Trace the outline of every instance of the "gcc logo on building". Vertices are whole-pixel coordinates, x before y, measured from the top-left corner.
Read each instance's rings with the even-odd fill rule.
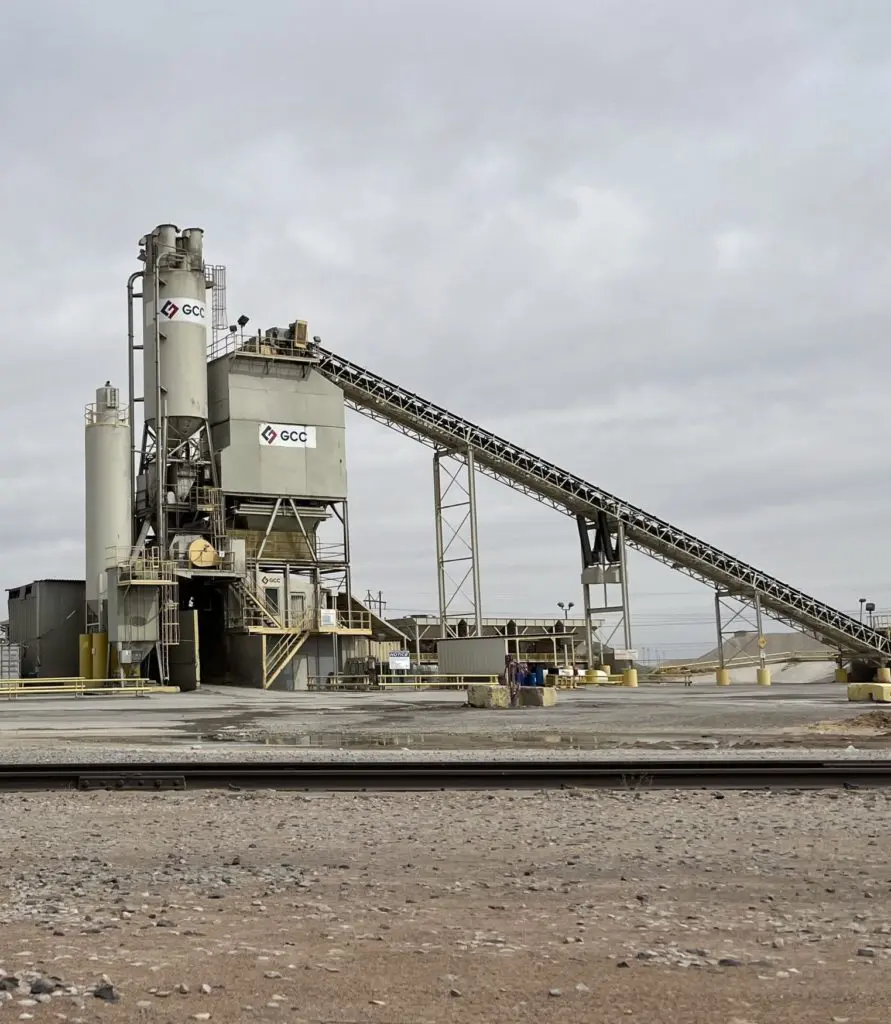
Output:
[[[159,316],[169,322],[175,320],[196,323],[202,323],[206,318],[205,305],[199,301],[187,298],[174,297],[166,300],[159,310]]]
[[[292,448],[298,449],[317,448],[316,426],[274,423],[258,423],[258,441],[261,447]]]

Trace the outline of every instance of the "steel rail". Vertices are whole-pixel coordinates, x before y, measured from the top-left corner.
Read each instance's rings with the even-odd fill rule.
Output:
[[[812,760],[734,758],[721,760],[552,761],[326,761],[304,762],[285,761],[112,763],[48,764],[0,764],[0,790],[111,790],[258,789],[351,791],[385,791],[592,788],[636,790],[657,789],[717,789],[875,787],[891,786],[891,760]]]
[[[731,595],[748,601],[758,595],[762,608],[776,619],[848,653],[878,659],[883,663],[891,662],[891,636],[812,597],[700,539],[463,418],[330,351],[320,348],[318,370],[342,390],[347,406],[430,447],[461,452],[473,451],[475,469],[565,514],[593,517],[604,513],[611,522],[622,523],[628,545],[697,580],[726,590]]]

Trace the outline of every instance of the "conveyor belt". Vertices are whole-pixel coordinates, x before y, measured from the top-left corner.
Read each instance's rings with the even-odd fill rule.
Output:
[[[890,637],[611,494],[355,364],[321,348],[319,371],[343,390],[347,406],[428,445],[463,452],[472,447],[476,469],[569,515],[595,516],[603,512],[611,521],[623,523],[626,543],[691,577],[750,600],[757,592],[762,608],[773,617],[851,655],[887,661],[891,656]]]

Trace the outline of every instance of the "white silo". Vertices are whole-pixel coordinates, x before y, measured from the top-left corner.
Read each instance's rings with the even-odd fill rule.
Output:
[[[85,542],[87,621],[89,629],[104,629],[106,625],[102,606],[105,599],[105,570],[125,555],[132,543],[132,501],[130,491],[130,431],[126,408],[121,406],[118,389],[107,383],[96,390],[96,404],[87,407],[85,435]]]
[[[193,436],[208,419],[208,394],[206,369],[209,317],[206,300],[207,289],[203,256],[203,231],[197,227],[180,231],[174,225],[161,225],[143,239],[145,255],[145,275],[143,283],[144,393],[144,421],[155,430],[159,397],[162,404],[161,417],[167,417],[167,443],[181,441]]]

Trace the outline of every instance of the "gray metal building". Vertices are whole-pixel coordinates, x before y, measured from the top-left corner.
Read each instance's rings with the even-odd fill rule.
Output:
[[[8,641],[19,646],[21,675],[25,677],[48,678],[72,677],[78,675],[78,637],[82,631],[86,592],[84,580],[44,579],[8,591]]]

